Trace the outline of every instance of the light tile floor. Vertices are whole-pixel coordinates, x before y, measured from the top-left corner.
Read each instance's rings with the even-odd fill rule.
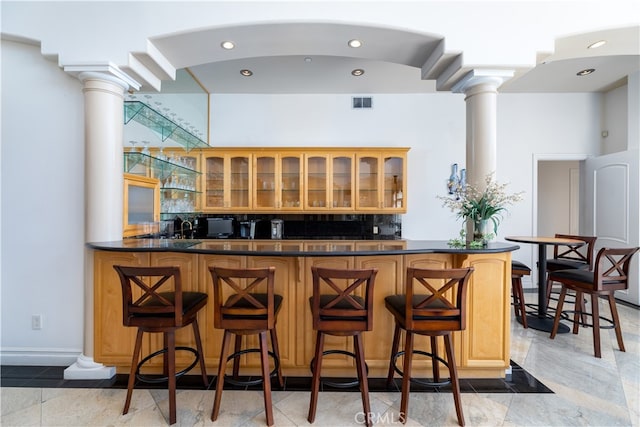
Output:
[[[471,426],[640,426],[640,310],[619,304],[626,352],[619,352],[613,330],[602,330],[602,359],[593,358],[592,329],[581,329],[579,335],[563,334],[550,341],[548,333],[522,328],[520,324],[512,322],[511,358],[551,389],[553,394],[462,393],[462,399],[466,423]],[[1,406],[0,426],[166,426],[168,414],[167,391],[135,389],[129,414],[121,415],[126,389],[67,389],[6,387],[0,389]],[[178,390],[177,426],[265,426],[262,394],[258,391],[224,391],[221,412],[217,422],[211,423],[210,418],[214,395],[212,391]],[[449,393],[416,393],[410,397],[408,426],[456,426],[457,422],[452,397]],[[315,426],[361,426],[361,403],[358,392],[325,392],[320,394]],[[308,426],[306,419],[309,401],[309,392],[274,391],[273,395],[275,426]],[[375,426],[399,426],[398,417],[400,394],[396,392],[375,392],[370,395]],[[527,301],[535,300],[535,294],[527,294]],[[608,313],[608,309],[602,303],[602,313]]]

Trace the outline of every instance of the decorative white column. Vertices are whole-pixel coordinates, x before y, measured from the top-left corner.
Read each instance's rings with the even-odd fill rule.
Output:
[[[452,91],[465,94],[466,110],[466,182],[481,191],[487,187],[485,179],[488,175],[496,172],[497,144],[497,89],[504,81],[513,76],[513,72],[506,70],[472,70],[453,86]],[[466,227],[467,240],[472,241],[474,232],[472,222],[467,222]]]
[[[110,74],[92,71],[79,73],[78,77],[84,84],[83,90],[85,105],[84,111],[85,143],[85,238],[86,242],[120,240],[122,236],[123,224],[122,214],[123,210],[123,103],[124,93],[129,87],[128,83]],[[93,361],[94,336],[93,305],[93,250],[86,249],[85,254],[84,332],[83,352],[74,364],[64,370],[64,379],[105,379],[115,376],[115,367],[108,367]]]
[[[467,182],[479,189],[484,189],[486,175],[496,172],[496,163],[497,141],[496,133],[497,101],[497,89],[504,81],[513,76],[513,72],[506,70],[473,70],[468,73],[453,87],[451,91],[465,94],[466,110],[466,170]]]

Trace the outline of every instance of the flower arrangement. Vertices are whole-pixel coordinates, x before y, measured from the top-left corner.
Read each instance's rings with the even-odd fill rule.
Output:
[[[524,192],[520,192],[509,194],[506,191],[507,184],[500,184],[493,180],[493,174],[489,174],[485,179],[485,190],[480,190],[472,185],[467,184],[464,188],[460,190],[459,198],[453,198],[438,196],[443,202],[443,206],[448,208],[457,213],[457,217],[474,223],[474,240],[489,240],[494,237],[505,212],[507,211],[506,207],[522,200]],[[487,231],[483,229],[481,223],[489,223],[492,225],[493,233]]]

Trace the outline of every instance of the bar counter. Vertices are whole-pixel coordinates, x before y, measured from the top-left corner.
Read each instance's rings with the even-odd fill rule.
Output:
[[[233,268],[274,266],[276,270],[276,292],[284,296],[285,302],[278,316],[277,331],[284,374],[291,376],[311,376],[309,364],[313,356],[315,340],[308,299],[311,295],[311,266],[335,268],[378,268],[374,296],[374,329],[364,333],[365,353],[370,377],[386,377],[393,334],[393,319],[384,306],[384,298],[389,295],[403,293],[405,267],[430,268],[449,268],[474,267],[468,294],[467,330],[454,334],[454,344],[460,376],[468,378],[503,378],[510,364],[510,318],[511,252],[520,247],[512,243],[494,242],[483,248],[453,248],[444,241],[380,240],[237,240],[125,239],[121,241],[87,243],[88,247],[94,250],[94,361],[117,367],[118,372],[128,372],[136,329],[122,327],[122,304],[120,284],[112,265],[173,265],[181,267],[184,290],[196,290],[209,293],[209,303],[199,319],[207,369],[214,373],[218,361],[222,332],[213,328],[213,290],[208,267],[214,265]],[[352,358],[340,355],[327,357],[323,364],[323,376],[355,376]],[[326,348],[352,351],[352,341],[344,337],[327,337]],[[161,336],[153,334],[143,343],[143,355],[162,348]],[[243,360],[244,372],[259,373],[259,359],[250,352]],[[194,346],[190,327],[175,334],[178,345]],[[430,363],[418,354],[415,367],[429,377]],[[190,364],[190,354],[177,354],[177,363]],[[419,337],[416,343],[429,352],[429,338]],[[161,358],[148,364],[151,371],[160,370]],[[248,337],[250,347],[258,347],[254,337]]]

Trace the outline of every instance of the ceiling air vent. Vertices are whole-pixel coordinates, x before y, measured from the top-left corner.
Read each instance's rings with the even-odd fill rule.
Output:
[[[368,109],[372,108],[372,98],[370,97],[352,97],[352,108],[355,109]]]

